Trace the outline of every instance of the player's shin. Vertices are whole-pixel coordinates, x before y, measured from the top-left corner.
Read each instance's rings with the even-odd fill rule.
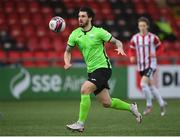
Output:
[[[152,107],[152,100],[151,91],[147,83],[142,80],[141,81],[140,85],[141,84],[142,91],[144,92],[146,99],[146,106],[148,107]]]
[[[84,123],[87,118],[91,103],[90,95],[88,94],[81,94],[80,111],[79,109],[79,118],[78,122]]]
[[[151,90],[156,99],[157,99],[159,106],[163,107],[165,104],[163,99],[161,95],[160,94],[159,90],[154,86],[151,86]]]
[[[112,98],[111,101],[111,108],[122,110],[126,110],[130,111],[130,104],[123,101],[117,98]]]

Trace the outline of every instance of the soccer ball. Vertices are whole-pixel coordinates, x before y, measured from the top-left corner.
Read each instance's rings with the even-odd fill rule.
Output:
[[[49,25],[50,30],[53,30],[51,31],[58,33],[56,32],[60,32],[64,31],[64,30],[66,26],[65,20],[61,17],[57,16],[54,17],[50,20]]]

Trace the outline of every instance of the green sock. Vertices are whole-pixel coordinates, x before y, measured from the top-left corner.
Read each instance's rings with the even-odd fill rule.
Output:
[[[85,94],[81,94],[80,111],[79,109],[79,120],[77,120],[84,123],[87,117],[91,103],[90,95]]]
[[[112,98],[111,103],[111,108],[112,108],[120,110],[126,110],[130,111],[130,104],[123,101],[117,98]]]

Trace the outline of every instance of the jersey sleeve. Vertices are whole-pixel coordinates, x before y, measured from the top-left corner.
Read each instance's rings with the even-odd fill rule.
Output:
[[[132,49],[135,49],[135,43],[133,39],[133,37],[130,41],[129,47]]]
[[[133,40],[133,38],[132,38],[129,44],[128,56],[131,57],[136,55],[135,48],[135,44]]]
[[[71,33],[68,39],[67,45],[71,47],[74,47],[76,45],[75,41],[75,37],[74,33]]]
[[[159,38],[157,38],[159,37],[155,35],[154,41],[154,45],[156,45],[156,47],[160,46],[161,44],[161,42]]]
[[[104,41],[106,42],[110,41],[112,37],[111,33],[110,33],[104,29],[102,28],[100,28],[99,33],[100,38]]]

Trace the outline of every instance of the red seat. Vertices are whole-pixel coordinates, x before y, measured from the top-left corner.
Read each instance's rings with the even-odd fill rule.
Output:
[[[6,13],[13,13],[15,10],[15,6],[14,8],[15,4],[11,1],[7,1],[4,6],[4,9]]]
[[[31,21],[33,25],[38,26],[42,26],[40,25],[44,26],[43,21],[42,15],[39,13],[34,13],[36,14],[31,14],[32,18],[32,20]]]
[[[9,14],[8,17],[8,23],[7,21],[8,25],[10,25],[15,26],[13,25],[18,24],[19,24],[19,18],[18,14],[14,12],[14,13]]]
[[[32,23],[31,18],[31,17],[29,13],[27,12],[23,13],[21,13],[20,16],[20,20],[19,21],[22,25],[26,25],[26,28],[28,26],[32,26],[31,21]]]
[[[13,51],[9,51],[11,52],[8,52],[8,59],[10,63],[17,63],[21,61],[21,56],[20,52]]]
[[[36,32],[37,36],[42,37],[46,35],[47,33],[47,27],[46,29],[45,25],[41,26],[37,27],[37,28]]]
[[[162,55],[158,57],[157,60],[158,64],[165,65],[170,64],[169,57],[166,56],[166,55]]]
[[[109,50],[105,50],[107,51],[107,55],[112,59],[117,60],[120,58],[120,54],[119,56],[116,51],[111,47],[110,46]]]
[[[69,26],[76,27],[78,26],[78,20],[76,19],[72,19],[74,18],[70,19],[66,20],[66,21]],[[66,29],[68,29],[67,27]]]
[[[44,24],[49,24],[49,22],[54,15],[55,14],[50,13],[46,13],[48,14],[45,14],[43,19],[44,19],[43,23],[44,21]],[[48,28],[48,25],[45,26]]]
[[[17,25],[13,24],[15,25],[11,26],[11,36],[13,36],[15,38],[21,35],[23,35],[22,28],[23,27],[19,24],[15,24]]]
[[[25,1],[18,2],[17,0],[16,4],[16,8],[19,14],[20,13],[24,13],[28,11],[28,7],[27,9],[28,3]]]
[[[4,14],[0,12],[0,25],[4,23],[5,23],[6,18]]]
[[[28,26],[24,27],[23,31],[25,36],[28,38],[32,37],[35,33],[35,27],[32,25],[26,25]]]
[[[81,59],[83,58],[82,55],[79,50],[76,49],[72,51],[72,59],[82,60]]]
[[[7,58],[6,55],[7,54],[3,51],[0,51],[0,62],[1,62],[5,63]]]
[[[180,41],[176,41],[174,44],[174,46],[175,50],[179,50],[180,52]]]
[[[126,57],[122,57],[117,61],[116,60],[115,65],[120,66],[125,66],[130,65],[130,62],[128,58]]]
[[[32,38],[31,36],[28,40],[27,44],[28,48],[30,51],[34,51],[39,49],[39,41],[38,37],[34,36]]]
[[[54,50],[57,51],[64,52],[66,46],[62,38],[61,37],[57,38],[59,37],[56,37],[52,39],[52,45]]]
[[[62,52],[50,51],[48,51],[47,54],[48,61],[49,61],[51,66],[63,66],[64,65],[63,54]]]
[[[29,10],[31,13],[35,13],[35,14],[39,11],[40,7],[38,3],[39,2],[34,1],[30,1],[28,5],[29,5]]]
[[[38,51],[34,53],[35,61],[36,66],[39,67],[45,67],[49,66],[48,59],[47,58],[47,54],[46,56],[45,52],[41,51]]]
[[[40,45],[40,50],[48,51],[49,50],[53,49],[53,47],[49,38],[50,37],[42,37],[40,40],[40,43],[39,47]]]
[[[27,49],[26,42],[26,38],[22,35],[17,37],[16,38],[16,45],[17,49],[22,50],[23,50]]]
[[[23,52],[22,51],[21,57],[22,55],[22,60],[23,62],[22,63],[24,67],[34,67],[35,65],[33,59],[33,52],[27,51]]]
[[[42,7],[41,9],[41,13],[44,14],[53,14],[52,9],[53,8],[47,7]]]

